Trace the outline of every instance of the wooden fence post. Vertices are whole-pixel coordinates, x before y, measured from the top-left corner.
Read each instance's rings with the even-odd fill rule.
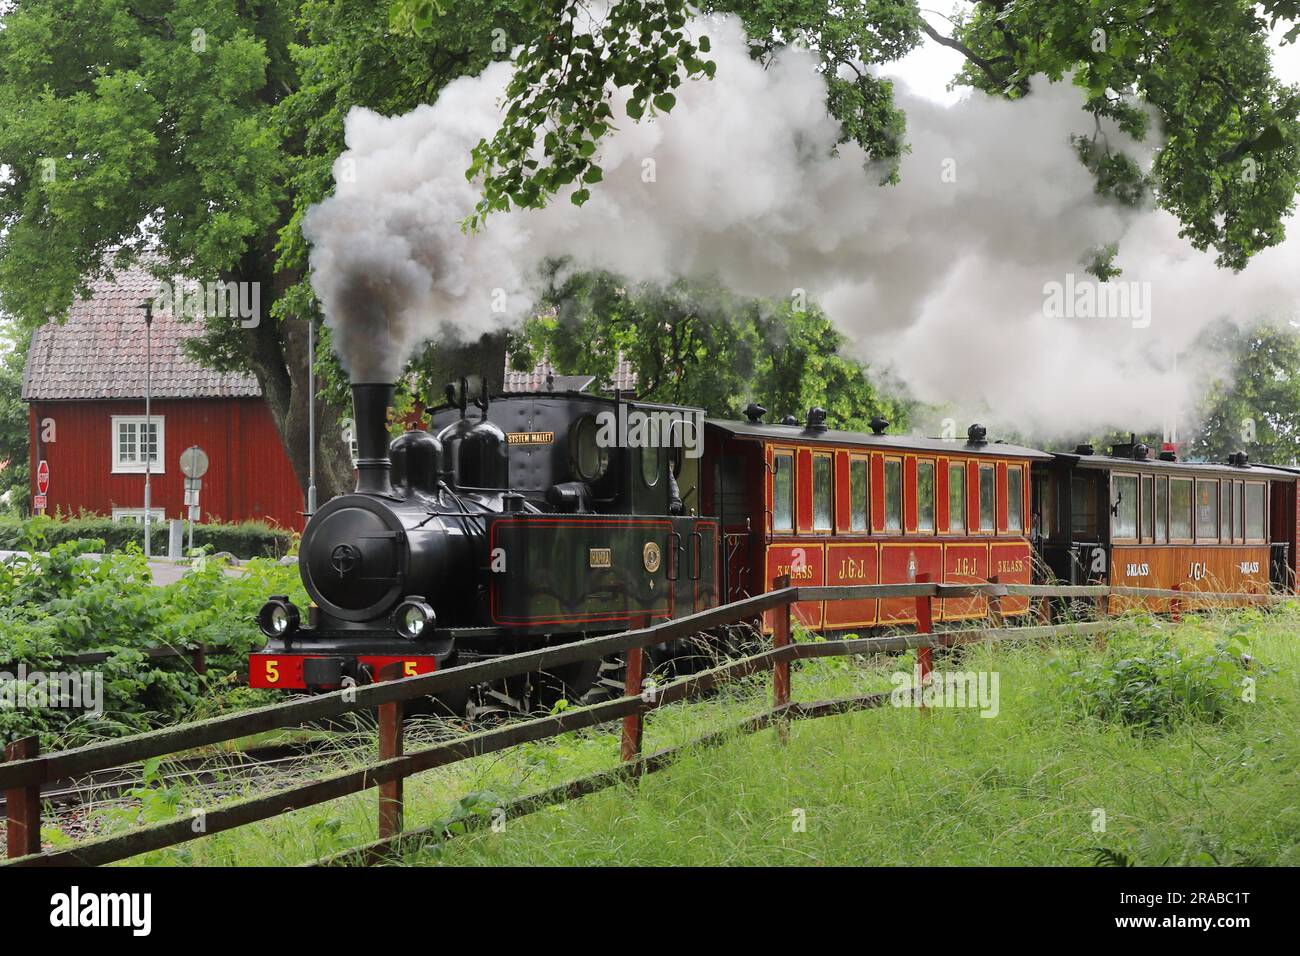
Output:
[[[378,737],[379,759],[383,761],[403,756],[403,717],[404,701],[399,700],[378,705]],[[403,830],[403,819],[404,779],[400,778],[379,784],[378,827],[378,836],[381,840],[393,838]],[[393,680],[403,676],[401,662],[394,662],[381,668],[376,677],[377,681]]]
[[[785,707],[790,703],[791,681],[791,662],[787,660],[775,664],[773,668],[773,708],[778,709]],[[790,646],[792,625],[792,603],[786,603],[774,609],[773,649]],[[777,722],[777,737],[783,743],[788,742],[789,724],[783,715]],[[786,574],[778,577],[773,582],[775,591],[790,587],[790,576]]]
[[[625,763],[637,760],[641,755],[644,724],[644,715],[641,707],[623,718],[621,742],[621,758]],[[641,697],[644,673],[645,647],[634,647],[625,651],[625,680],[624,697]],[[633,630],[649,628],[650,624],[650,616],[646,614],[638,614],[633,617]]]
[[[928,595],[918,595],[915,600],[916,631],[918,635],[926,635],[932,633],[932,597]],[[923,684],[933,670],[933,655],[931,646],[918,647],[917,656],[918,676]],[[920,573],[915,576],[915,584],[930,584],[930,573]],[[920,707],[924,707],[923,698],[920,698]],[[917,688],[918,695],[922,688]]]
[[[6,790],[7,828],[7,856],[12,859],[41,852],[41,800],[39,783]],[[7,744],[3,757],[8,761],[35,758],[40,752],[38,736],[29,736]]]
[[[1171,621],[1179,624],[1182,620],[1182,602],[1180,596],[1175,596],[1170,599],[1170,605]],[[1174,583],[1171,589],[1176,592],[1181,590],[1180,584]]]
[[[1043,625],[1050,625],[1052,622],[1052,609],[1049,597],[1044,596],[1037,599],[1037,615],[1039,623]]]
[[[1002,596],[990,594],[988,598],[989,606],[989,615],[994,622],[994,626],[998,626],[1004,619],[1002,615]],[[999,583],[999,575],[994,575],[989,579],[989,583],[995,585]]]
[[[191,655],[196,674],[205,675],[207,671],[206,658],[206,646],[201,644],[191,651]]]

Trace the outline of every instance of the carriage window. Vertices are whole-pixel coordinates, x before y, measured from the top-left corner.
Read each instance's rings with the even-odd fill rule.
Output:
[[[1097,486],[1097,476],[1094,474],[1074,475],[1071,485],[1072,536],[1077,539],[1094,540],[1098,537]]]
[[[1149,475],[1141,477],[1142,489],[1141,514],[1142,536],[1145,541],[1150,542],[1154,540],[1155,519],[1154,508],[1153,478]]]
[[[966,510],[967,506],[966,491],[966,471],[964,463],[949,463],[949,532],[954,533],[963,533],[966,528]]]
[[[917,462],[917,526],[919,531],[932,533],[935,529],[935,464],[931,461],[922,460]]]
[[[1156,488],[1156,541],[1166,542],[1168,538],[1167,506],[1168,502],[1168,481],[1167,477],[1162,476],[1157,479]]]
[[[864,459],[855,459],[850,462],[851,531],[866,531],[868,526],[868,461]]]
[[[1218,481],[1197,480],[1196,485],[1196,536],[1198,541],[1219,541],[1218,519],[1219,515],[1218,490]]]
[[[1192,536],[1192,480],[1184,478],[1170,478],[1169,526],[1169,535],[1171,540],[1190,540]]]
[[[886,531],[899,531],[902,527],[902,500],[901,461],[894,459],[885,459],[885,507]]]
[[[1252,541],[1263,540],[1265,536],[1265,498],[1264,487],[1263,483],[1247,482],[1245,489],[1245,527],[1247,539]]]
[[[813,530],[830,530],[832,526],[832,459],[830,455],[819,454],[813,457]]]
[[[995,513],[995,469],[993,465],[981,465],[979,467],[979,514],[981,531],[994,531],[996,522]]]
[[[1112,523],[1112,539],[1136,539],[1138,527],[1138,478],[1134,476],[1115,476],[1113,480]]]
[[[1233,498],[1232,491],[1232,481],[1224,479],[1220,483],[1220,527],[1221,541],[1230,542],[1233,538],[1233,526],[1232,517],[1233,513],[1232,502]]]
[[[794,484],[793,456],[787,453],[773,456],[773,467],[775,471],[772,481],[773,496],[772,509],[773,531],[793,530],[793,514]]]
[[[1023,469],[1018,466],[1010,466],[1007,471],[1008,493],[1007,526],[1009,531],[1016,532],[1023,532]]]

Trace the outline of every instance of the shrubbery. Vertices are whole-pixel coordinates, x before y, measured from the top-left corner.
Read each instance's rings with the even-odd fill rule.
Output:
[[[71,709],[0,706],[0,739],[7,740],[39,732],[45,746],[69,744],[92,737],[129,733],[220,708],[231,694],[240,699],[253,693],[241,688],[246,653],[264,641],[252,618],[270,593],[288,594],[302,606],[307,602],[296,569],[267,559],[253,559],[230,575],[225,561],[204,557],[177,583],[162,587],[153,586],[147,563],[138,550],[106,551],[102,540],[82,540],[53,545],[47,554],[24,555],[0,565],[0,670],[16,676],[20,660],[28,671],[94,672],[103,674],[103,713],[97,717]],[[143,652],[152,647],[190,648],[207,645],[207,675],[198,675],[188,657],[149,659]],[[102,650],[112,653],[105,663],[70,667],[61,662],[63,655]],[[90,552],[104,552],[101,559],[86,557]]]
[[[1067,653],[1052,658],[1054,685],[1063,700],[1075,702],[1087,717],[1157,731],[1184,719],[1220,720],[1241,700],[1251,661],[1247,655],[1244,623],[1208,647],[1176,642],[1170,632],[1122,632],[1111,639],[1101,659]]]
[[[99,539],[107,551],[123,551],[132,545],[143,547],[143,529],[139,523],[132,521],[116,521],[104,516],[84,514],[76,517],[39,516],[25,519],[0,514],[0,550],[25,550],[33,540],[41,549],[71,541]],[[260,522],[251,521],[231,524],[196,524],[194,528],[195,548],[206,548],[213,553],[228,552],[241,559],[257,557],[280,557],[290,553],[295,544],[295,533]],[[151,525],[151,546],[154,554],[167,554],[168,526],[162,523]]]

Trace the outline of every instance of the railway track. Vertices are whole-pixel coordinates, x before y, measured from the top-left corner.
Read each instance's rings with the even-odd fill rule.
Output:
[[[56,810],[101,805],[120,800],[141,787],[165,788],[175,784],[206,789],[218,789],[227,785],[233,786],[269,774],[282,774],[309,767],[313,758],[339,746],[334,740],[279,744],[170,760],[164,763],[154,775],[146,779],[143,763],[136,763],[89,773],[71,784],[53,784],[41,787],[41,800]],[[6,798],[0,793],[0,815],[7,814]]]

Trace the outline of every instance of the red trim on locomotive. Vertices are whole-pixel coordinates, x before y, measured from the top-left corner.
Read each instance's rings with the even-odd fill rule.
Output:
[[[271,654],[250,654],[248,658],[249,674],[249,687],[276,690],[308,690],[304,677],[304,662],[308,660],[318,660],[341,657],[352,662],[354,667],[368,666],[373,674],[378,674],[382,668],[394,663],[404,664],[402,676],[414,676],[434,672],[437,667],[436,657],[423,655],[389,656],[363,655],[359,656],[315,653],[303,654],[287,652]]]

